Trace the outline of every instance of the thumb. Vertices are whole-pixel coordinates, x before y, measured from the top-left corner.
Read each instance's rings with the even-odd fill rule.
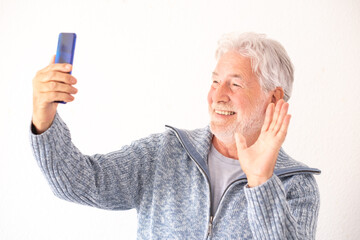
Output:
[[[54,64],[55,63],[55,59],[56,55],[53,55],[49,64]]]
[[[243,150],[247,148],[246,140],[244,136],[241,133],[237,132],[236,131],[235,136],[234,134],[236,144],[238,151],[241,150]]]

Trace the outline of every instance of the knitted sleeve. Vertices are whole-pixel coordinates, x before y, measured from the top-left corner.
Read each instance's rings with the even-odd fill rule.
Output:
[[[252,188],[245,188],[245,193],[248,203],[248,216],[251,230],[255,239],[282,239],[286,240],[295,239],[315,239],[316,228],[320,202],[318,187],[313,174],[294,175],[285,188],[279,178],[275,175],[262,185]]]
[[[50,185],[53,192],[58,197],[69,201],[100,208],[112,210],[123,210],[137,207],[141,197],[141,193],[147,189],[146,184],[151,184],[152,162],[157,149],[157,145],[160,140],[160,134],[151,136],[137,141],[117,151],[106,154],[97,154],[90,156],[82,154],[72,143],[69,130],[66,125],[57,113],[51,127],[46,131],[40,135],[36,135],[30,132],[30,139],[32,146],[33,152],[38,164]]]

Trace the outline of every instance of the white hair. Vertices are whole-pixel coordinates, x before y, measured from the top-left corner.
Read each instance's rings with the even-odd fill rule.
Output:
[[[216,51],[216,61],[225,53],[229,51],[236,51],[245,57],[249,57],[251,61],[252,70],[258,78],[263,91],[268,92],[277,88],[275,87],[282,87],[284,91],[284,100],[288,101],[291,95],[294,78],[293,74],[294,70],[293,66],[289,57],[283,46],[278,42],[268,38],[264,34],[250,33],[233,33],[229,33],[222,36],[218,43],[218,47]]]

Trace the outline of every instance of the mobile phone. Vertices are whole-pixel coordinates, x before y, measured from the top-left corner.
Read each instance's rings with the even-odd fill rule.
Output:
[[[68,63],[72,65],[73,64],[74,54],[76,39],[76,34],[74,33],[61,33],[59,34],[57,50],[56,54],[55,63]],[[62,101],[54,101],[58,103],[66,104],[66,102]],[[71,74],[71,72],[68,73]]]

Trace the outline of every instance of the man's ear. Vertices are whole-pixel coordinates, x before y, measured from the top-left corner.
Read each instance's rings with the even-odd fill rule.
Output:
[[[278,87],[273,91],[272,99],[272,103],[276,104],[278,100],[283,99],[284,95],[284,93],[283,89],[284,88]]]

